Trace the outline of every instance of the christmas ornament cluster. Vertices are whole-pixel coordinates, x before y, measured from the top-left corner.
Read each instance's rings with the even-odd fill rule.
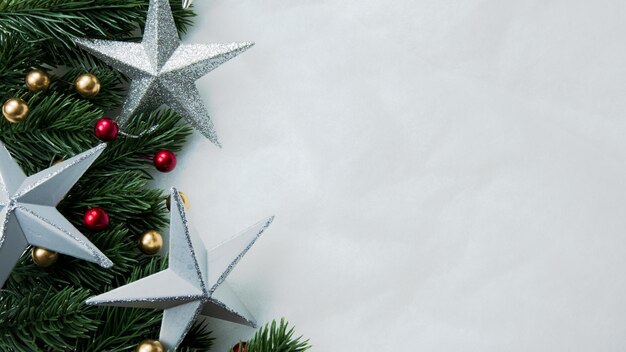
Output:
[[[159,122],[137,135],[124,131],[131,122],[144,116],[138,112],[158,110],[163,104],[176,112],[190,125],[215,144],[220,145],[215,129],[194,82],[209,72],[250,48],[254,44],[247,42],[225,44],[181,44],[169,0],[150,0],[142,39],[139,43],[73,37],[74,43],[126,76],[130,81],[127,95],[118,117],[103,116],[96,121],[91,132],[101,144],[64,160],[56,160],[47,168],[29,176],[13,158],[5,143],[0,143],[0,287],[6,283],[25,250],[29,248],[31,261],[44,270],[53,269],[64,256],[95,263],[107,271],[117,265],[91,241],[96,234],[121,225],[107,208],[97,205],[97,200],[86,200],[92,205],[83,207],[82,225],[76,225],[56,209],[90,167],[110,145],[130,142],[157,132]],[[184,193],[173,187],[162,203],[169,211],[169,232],[166,237],[156,229],[146,228],[137,236],[136,249],[146,256],[168,255],[167,268],[84,300],[87,305],[163,310],[159,335],[136,343],[136,351],[174,351],[179,347],[200,315],[256,327],[256,320],[225,281],[238,263],[272,222],[274,217],[266,218],[216,248],[208,249],[199,235],[191,229],[187,212],[190,202]],[[26,124],[31,113],[42,100],[38,98],[55,85],[70,85],[79,99],[93,100],[102,92],[102,84],[97,74],[86,72],[78,74],[71,82],[56,78],[43,67],[30,69],[23,77],[28,93],[8,98],[2,105],[2,115],[10,125]],[[177,166],[176,156],[171,150],[161,149],[150,155],[136,155],[138,159],[151,161],[159,172],[172,172]],[[284,351],[304,351],[308,344],[291,339],[292,329],[284,336],[295,347]],[[230,350],[245,352],[248,343],[240,341]],[[183,0],[181,8],[188,8],[192,0]]]
[[[5,101],[2,106],[2,113],[5,119],[12,123],[18,123],[24,120],[28,117],[30,111],[30,107],[26,101],[18,97],[14,97]],[[100,90],[100,83],[97,77],[90,73],[85,73],[78,76],[73,84],[77,93],[86,98],[91,98],[96,96]],[[34,69],[25,75],[25,85],[31,93],[35,93],[42,92],[48,89],[51,83],[51,78],[49,74],[43,70],[39,69]]]

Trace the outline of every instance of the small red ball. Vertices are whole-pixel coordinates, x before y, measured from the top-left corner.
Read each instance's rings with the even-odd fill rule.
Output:
[[[234,345],[233,350],[233,352],[245,352],[246,350],[246,342],[241,342]]]
[[[84,226],[90,230],[96,231],[100,231],[106,229],[109,225],[109,217],[105,210],[98,207],[88,209],[85,213],[84,218]]]
[[[118,125],[113,119],[104,117],[98,120],[95,125],[94,129],[94,133],[96,137],[102,141],[107,142],[115,140],[117,138],[119,131]]]
[[[176,164],[176,157],[174,153],[170,151],[166,150],[162,150],[157,152],[153,160],[156,169],[162,172],[170,172],[175,168]]]

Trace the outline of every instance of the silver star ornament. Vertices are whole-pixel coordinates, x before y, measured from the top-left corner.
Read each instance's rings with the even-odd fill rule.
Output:
[[[201,239],[189,229],[182,201],[177,190],[173,188],[171,192],[172,201],[170,218],[169,251],[169,267],[165,270],[87,300],[86,304],[125,307],[164,309],[159,340],[167,350],[175,350],[184,338],[199,314],[255,327],[256,322],[246,308],[229,287],[225,279],[272,221],[273,217],[268,218],[251,227],[239,235],[211,250],[207,250]]]
[[[105,268],[110,268],[114,264],[83,235],[57,210],[56,206],[107,146],[102,144],[42,171],[27,177],[19,166],[12,158],[4,145],[0,141],[0,288],[4,284],[21,255],[29,245],[40,247],[96,263]]]
[[[196,80],[251,47],[253,43],[248,42],[224,44],[213,44],[205,45],[197,44],[189,45],[181,44],[169,4],[169,0],[150,0],[143,40],[139,43],[82,39],[74,39],[75,43],[129,77],[131,81],[127,98],[121,110],[118,123],[123,126],[135,112],[147,109],[155,109],[164,104],[181,114],[187,122],[218,146],[220,145],[212,122],[195,85]]]

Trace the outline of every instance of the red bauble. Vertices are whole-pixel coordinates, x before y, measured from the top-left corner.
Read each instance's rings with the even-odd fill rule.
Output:
[[[85,213],[84,218],[84,226],[90,230],[96,231],[100,231],[106,229],[109,225],[109,217],[105,210],[98,207],[88,209]]]
[[[157,152],[153,160],[156,169],[162,172],[170,172],[175,168],[176,164],[176,157],[174,153],[170,151],[166,150],[162,150]]]
[[[95,125],[94,129],[94,133],[96,137],[102,141],[107,142],[115,140],[118,136],[119,130],[118,124],[112,119],[104,117],[98,120]]]
[[[245,352],[246,350],[246,342],[239,342],[241,343],[237,343],[233,348],[233,352]]]

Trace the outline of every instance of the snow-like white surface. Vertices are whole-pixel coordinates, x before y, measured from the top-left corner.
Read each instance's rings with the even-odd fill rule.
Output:
[[[626,347],[626,27],[626,2],[619,0],[334,0],[247,1],[196,0],[197,25],[183,41],[204,43],[253,40],[257,46],[201,79],[198,85],[212,115],[224,147],[219,149],[195,134],[174,172],[159,178],[158,185],[176,186],[190,196],[190,218],[209,243],[218,243],[268,215],[276,215],[276,221],[230,276],[230,283],[261,322],[284,315],[315,344],[313,351],[504,351],[625,351]],[[216,322],[217,351],[223,351],[239,338],[248,338],[254,330]]]

